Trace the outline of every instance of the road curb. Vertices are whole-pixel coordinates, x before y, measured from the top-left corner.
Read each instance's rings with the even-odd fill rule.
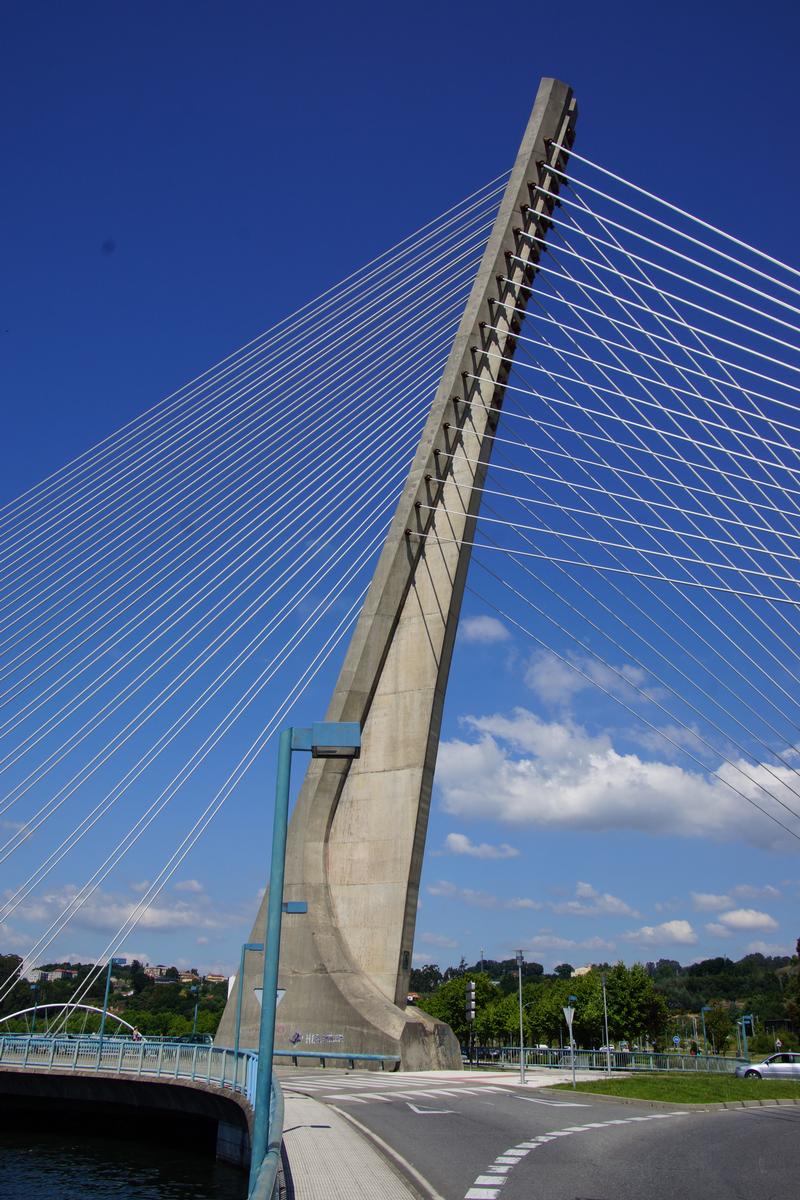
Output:
[[[351,1125],[361,1136],[366,1141],[370,1143],[375,1151],[385,1159],[388,1167],[422,1200],[443,1200],[443,1198],[423,1176],[401,1155],[391,1146],[347,1111],[332,1103],[326,1105]]]
[[[770,1107],[779,1105],[790,1106],[800,1105],[800,1099],[792,1098],[763,1099],[715,1102],[667,1101],[619,1096],[602,1093],[582,1091],[581,1094],[600,1101],[654,1108],[666,1108],[685,1107],[693,1111],[709,1111],[727,1109]],[[565,1092],[571,1092],[573,1089],[555,1088],[542,1089],[543,1090]]]

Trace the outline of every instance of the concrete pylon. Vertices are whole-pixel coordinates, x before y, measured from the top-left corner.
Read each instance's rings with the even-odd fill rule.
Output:
[[[277,1014],[276,1048],[400,1054],[404,1069],[460,1066],[459,1046],[449,1027],[406,1005],[421,871],[445,691],[481,493],[515,341],[540,249],[520,231],[544,234],[553,202],[534,190],[536,183],[558,191],[558,177],[546,167],[567,161],[560,146],[571,145],[577,109],[569,87],[557,80],[542,80],[525,134],[411,469],[325,717],[329,721],[356,721],[362,725],[362,750],[359,760],[311,760],[289,828],[284,899],[308,901],[308,914],[284,918],[280,959],[280,986],[286,990]],[[241,1047],[257,1047],[260,1010],[253,991],[262,978],[262,954],[247,955],[242,1002]],[[218,1044],[233,1045],[236,992],[234,988],[217,1034]],[[266,898],[253,925],[251,941],[264,941]]]

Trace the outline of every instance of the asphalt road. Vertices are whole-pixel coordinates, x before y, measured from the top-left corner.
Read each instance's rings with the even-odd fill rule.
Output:
[[[673,1106],[619,1103],[590,1096],[515,1086],[511,1080],[481,1077],[443,1080],[424,1076],[386,1076],[357,1072],[340,1079],[320,1079],[319,1073],[283,1078],[284,1085],[305,1092],[347,1114],[389,1146],[428,1182],[434,1195],[446,1200],[622,1200],[786,1200],[800,1194],[800,1105],[702,1111]]]

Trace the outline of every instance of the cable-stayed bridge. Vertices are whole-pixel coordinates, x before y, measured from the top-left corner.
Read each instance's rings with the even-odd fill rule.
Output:
[[[290,887],[310,903],[309,919],[293,922],[283,957],[300,998],[285,998],[285,1041],[312,1028],[381,1051],[398,1045],[409,1062],[444,1060],[455,1051],[442,1031],[403,1011],[439,723],[462,588],[562,670],[607,695],[696,773],[703,807],[724,821],[758,828],[765,844],[793,845],[800,834],[797,707],[798,363],[800,272],[584,156],[571,144],[576,111],[568,88],[547,85],[514,167],[7,506],[0,516],[4,555],[2,697],[3,923],[39,911],[41,934],[24,949],[27,967],[45,960],[77,914],[89,912],[132,848],[152,838],[154,870],[138,901],[120,912],[117,931],[97,948],[98,971],[135,926],[157,910],[159,894],[227,801],[244,788],[261,751],[318,679],[334,691],[335,718],[384,722],[348,783],[333,764],[311,768],[290,858]],[[79,844],[97,865],[67,894],[52,885]],[[251,1046],[256,1005],[246,988],[244,1028]],[[387,746],[405,738],[404,760],[387,763]],[[654,780],[642,770],[640,803],[647,805]],[[309,1026],[323,986],[331,995]]]

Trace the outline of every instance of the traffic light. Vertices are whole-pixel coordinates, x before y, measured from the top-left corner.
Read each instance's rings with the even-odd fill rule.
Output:
[[[466,1017],[468,1021],[474,1021],[476,1014],[475,989],[475,982],[470,980],[466,984]]]

